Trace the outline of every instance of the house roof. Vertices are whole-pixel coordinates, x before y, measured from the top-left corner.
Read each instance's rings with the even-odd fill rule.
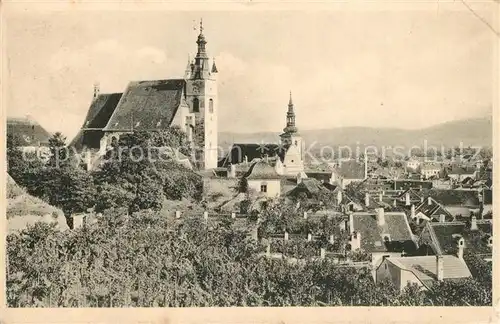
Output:
[[[437,279],[437,264],[436,256],[414,256],[412,257],[392,257],[386,258],[387,261],[404,270],[412,272],[428,289]],[[457,257],[450,255],[443,255],[443,279],[455,279],[471,277],[471,274],[465,262]]]
[[[432,182],[430,181],[425,181],[409,179],[405,179],[401,180],[394,180],[394,189],[397,190],[405,190],[409,188],[414,188],[416,189],[422,187],[422,189],[431,189],[432,187]],[[420,176],[417,177],[420,178]]]
[[[51,136],[51,134],[42,127],[39,123],[32,119],[28,117],[24,118],[17,118],[7,117],[7,134],[10,134],[18,141],[21,146],[29,146],[38,145],[39,142],[42,145],[47,145]]]
[[[281,178],[274,168],[268,163],[262,160],[254,163],[247,172],[244,177],[248,179],[281,179]]]
[[[306,174],[308,178],[312,178],[322,182],[329,182],[332,175],[332,172],[313,171],[306,171],[305,174]]]
[[[480,203],[477,190],[458,190],[436,189],[428,190],[426,194],[445,206],[455,206],[474,207],[478,207]]]
[[[101,130],[105,127],[116,108],[119,101],[122,95],[121,93],[114,93],[110,94],[99,94],[98,97],[93,100],[87,114],[81,129],[73,139],[70,144],[70,146],[80,149],[84,147],[95,148],[99,148],[102,135]]]
[[[411,231],[405,213],[401,212],[384,212],[385,221],[385,225],[379,227],[377,220],[377,215],[374,213],[360,212],[352,213],[352,230],[361,234],[361,249],[370,252],[398,251],[410,249],[416,247],[412,239]],[[390,235],[391,242],[385,244],[383,236],[385,234]],[[398,244],[398,242],[404,242],[404,244]]]
[[[420,166],[420,168],[421,171],[432,170],[441,170],[442,166],[440,164],[436,163],[426,163]]]
[[[483,203],[489,205],[493,203],[493,190],[489,189],[485,189],[484,191],[483,189]]]
[[[428,203],[428,199],[424,199],[424,201],[417,206],[416,205],[415,211],[416,213],[420,212],[429,217],[435,219],[439,219],[440,215],[443,214],[445,215],[445,220],[448,221],[453,221],[454,218],[452,214],[442,205],[435,200],[431,198],[431,202],[430,206]]]
[[[184,98],[185,79],[171,79],[169,80],[137,81],[130,82],[124,92],[107,124],[103,130],[108,131],[152,130],[168,129],[180,105],[188,106]]]
[[[297,195],[302,192],[304,192],[309,195],[308,196],[317,194],[321,192],[329,192],[329,188],[328,190],[319,180],[312,178],[306,178],[301,181],[298,185],[286,194],[289,195]]]
[[[449,172],[448,170],[448,175],[452,175],[450,174],[457,175],[466,175],[464,174],[471,175],[475,173],[476,169],[477,168],[468,166],[466,167],[455,165],[454,164]]]
[[[461,222],[428,223],[428,227],[433,244],[437,254],[454,254],[456,250],[456,245],[454,235],[458,234],[463,237],[465,244],[465,249],[467,249],[474,254],[483,255],[491,255],[492,251],[488,245],[487,238],[492,235],[492,223],[488,220],[477,220],[478,231],[471,231],[469,223]]]
[[[101,94],[92,102],[82,127],[83,129],[90,128],[94,128],[101,129],[105,127],[116,108],[122,96],[122,93],[114,93],[110,94]]]
[[[234,143],[228,153],[223,159],[219,161],[219,167],[227,167],[232,164],[239,164],[244,162],[246,156],[248,164],[255,159],[263,159],[266,155],[269,157],[279,157],[281,161],[283,161],[286,150],[284,147],[278,144],[269,144],[247,143]]]
[[[345,179],[365,179],[365,168],[364,163],[356,161],[357,160],[349,160],[345,161],[341,161],[337,167],[335,168],[335,172],[341,177]]]

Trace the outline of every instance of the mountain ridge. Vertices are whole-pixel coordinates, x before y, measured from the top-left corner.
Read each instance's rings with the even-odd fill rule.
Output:
[[[493,121],[491,116],[473,118],[447,122],[419,129],[381,128],[359,126],[341,127],[328,129],[308,130],[299,130],[307,146],[312,144],[325,146],[326,145],[335,147],[344,146],[364,146],[371,145],[379,147],[384,146],[421,146],[426,145],[450,147],[462,146],[492,146]],[[244,133],[228,132],[219,132],[219,145],[224,146],[234,143],[276,143],[279,139],[279,132]]]

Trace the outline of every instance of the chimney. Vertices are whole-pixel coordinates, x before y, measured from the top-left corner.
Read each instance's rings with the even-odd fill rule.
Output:
[[[411,217],[412,219],[416,217],[415,214],[415,207],[412,203],[411,208]]]
[[[270,243],[268,243],[266,249],[266,256],[269,257],[270,257],[271,252],[270,251]]]
[[[320,258],[323,259],[325,258],[326,251],[325,248],[321,248],[320,251]]]
[[[267,153],[264,158],[264,160],[267,164],[269,162],[268,155]]]
[[[427,197],[427,202],[429,206],[432,205],[432,200],[430,196]]]
[[[472,216],[471,219],[471,225],[470,230],[476,230],[478,229],[477,224],[477,220],[476,216]]]
[[[365,195],[365,206],[368,207],[370,203],[370,196],[368,192],[366,192]]]
[[[393,206],[396,207],[397,205],[397,201],[395,198],[393,201]]]
[[[364,158],[364,173],[365,177],[364,177],[365,179],[368,178],[368,160],[366,152],[365,151]]]
[[[236,218],[236,213],[234,212],[231,213],[231,218],[234,219]]]
[[[382,202],[383,200],[383,194],[381,191],[379,194],[379,202]]]
[[[406,192],[405,197],[405,202],[406,206],[409,206],[410,204],[410,196],[409,192]]]
[[[422,195],[420,198],[420,202],[423,203],[424,202],[424,198]]]
[[[444,269],[443,256],[441,255],[436,255],[436,271],[437,279],[438,281],[442,281],[444,278]]]
[[[175,218],[178,219],[180,218],[181,214],[181,212],[180,211],[176,211],[175,214]]]
[[[351,250],[353,251],[358,250],[360,249],[361,237],[360,233],[358,232],[353,232],[352,236],[351,237]]]
[[[236,166],[232,164],[231,163],[230,168],[229,177],[232,178],[236,178]]]
[[[379,226],[383,226],[385,223],[385,215],[384,208],[379,208],[377,214],[377,222]]]
[[[440,214],[439,217],[439,222],[441,223],[445,223],[446,221],[445,215],[444,214]]]
[[[248,158],[245,154],[244,159],[244,163],[247,164],[248,164]]]
[[[287,241],[289,240],[289,236],[288,232],[285,231],[284,236],[284,240]]]
[[[312,240],[312,234],[310,233],[308,233],[307,240],[309,242],[313,241]]]
[[[95,84],[94,82],[93,89],[93,98],[95,99],[99,96],[100,90],[100,86],[98,82],[96,82]]]
[[[308,216],[306,210],[303,215],[304,219],[307,219]]]
[[[460,237],[457,244],[458,244],[457,249],[457,257],[462,260],[463,260],[464,246],[464,239],[461,237]]]
[[[208,212],[206,211],[204,211],[203,216],[205,221],[209,220],[208,219]]]
[[[342,201],[342,192],[339,188],[339,191],[337,193],[337,204],[340,205]]]
[[[330,245],[331,243],[333,246],[334,242],[334,236],[332,233],[329,238]]]

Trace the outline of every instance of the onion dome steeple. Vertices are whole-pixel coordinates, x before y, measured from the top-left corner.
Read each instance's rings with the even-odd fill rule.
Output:
[[[203,23],[200,19],[200,34],[199,34],[196,42],[197,44],[197,53],[195,57],[194,66],[194,70],[191,77],[195,79],[204,79],[208,78],[209,74],[209,60],[208,56],[206,52],[206,46],[207,42],[203,33]]]
[[[295,119],[294,106],[293,104],[291,91],[290,90],[290,95],[286,120],[286,127],[282,130],[286,133],[297,133],[298,129],[295,125]]]

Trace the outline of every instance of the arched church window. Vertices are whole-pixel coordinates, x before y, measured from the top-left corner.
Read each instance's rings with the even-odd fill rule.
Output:
[[[194,98],[193,101],[193,112],[199,112],[200,107],[199,107],[200,105],[199,100],[198,98]]]
[[[212,113],[213,113],[213,108],[214,110],[213,105],[213,99],[210,99],[209,102],[209,112]]]

